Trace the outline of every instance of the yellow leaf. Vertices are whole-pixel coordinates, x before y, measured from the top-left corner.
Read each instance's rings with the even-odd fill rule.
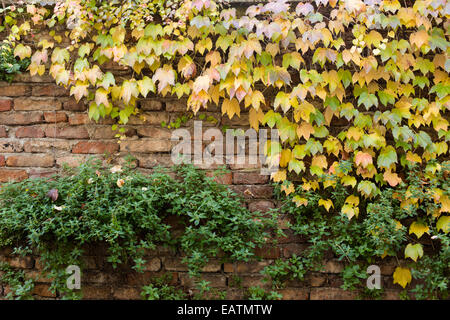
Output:
[[[341,212],[347,216],[350,221],[352,217],[355,216],[357,217],[359,213],[359,209],[358,207],[354,207],[350,205],[346,204],[345,203],[342,207]]]
[[[450,198],[447,196],[445,195],[439,198],[441,199],[439,200],[441,204],[440,213],[445,212],[450,212]]]
[[[280,165],[282,167],[287,167],[287,166],[292,158],[292,153],[290,149],[285,149],[281,152]]]
[[[415,221],[410,226],[409,230],[409,234],[414,233],[419,239],[425,232],[426,234],[429,230],[429,227],[419,222]]]
[[[326,169],[328,165],[326,157],[324,155],[320,155],[318,156],[314,156],[311,163],[311,166],[316,166],[320,168]]]
[[[281,190],[285,192],[286,195],[290,195],[289,194],[294,192],[295,190],[293,183],[290,182],[288,187],[287,187],[284,185],[281,186]]]
[[[404,288],[406,287],[406,285],[410,283],[412,279],[411,273],[409,269],[407,268],[397,267],[393,275],[393,282],[394,284],[397,283]]]
[[[260,109],[256,110],[255,108],[251,108],[249,112],[249,118],[250,126],[257,131],[259,130],[259,125],[262,121],[264,117],[264,112]]]
[[[386,171],[383,175],[384,180],[388,182],[390,186],[394,187],[403,181],[402,180],[397,174],[398,173],[393,173],[390,171]]]
[[[423,248],[421,244],[419,243],[413,245],[410,243],[406,246],[405,251],[405,258],[410,258],[414,261],[416,262],[418,258],[423,256]]]
[[[353,206],[358,206],[359,204],[359,197],[352,195],[351,195],[346,198],[345,203],[349,204]]]
[[[222,115],[224,115],[226,113],[230,119],[236,114],[240,117],[240,106],[238,101],[234,98],[232,100],[226,99],[223,101],[222,108]]]
[[[295,196],[294,196],[292,200],[296,205],[298,207],[302,206],[302,205],[306,206],[308,204],[308,200],[305,198],[301,198],[301,197],[297,195]]]
[[[436,225],[437,230],[441,230],[445,233],[448,233],[450,230],[450,216],[441,216]]]
[[[314,129],[312,125],[311,124],[306,122],[302,122],[297,128],[297,135],[300,137],[304,137],[306,141],[307,140],[311,137],[309,136],[314,133]]]
[[[324,200],[326,199],[320,199],[318,202],[319,206],[323,206],[329,213],[329,209],[332,207],[334,207],[332,200],[330,199]]]
[[[273,173],[272,172],[271,177],[274,182],[282,182],[286,180],[286,170],[280,170],[275,173]]]

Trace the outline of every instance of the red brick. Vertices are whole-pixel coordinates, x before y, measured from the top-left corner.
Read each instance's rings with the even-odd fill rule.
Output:
[[[6,86],[0,86],[0,96],[6,96],[13,97],[29,95],[30,91],[31,93],[31,89],[29,86],[25,85],[8,85]]]
[[[310,295],[310,300],[352,300],[356,299],[358,293],[354,291],[344,290],[345,289],[327,287],[323,287],[321,288],[311,288]]]
[[[10,99],[0,99],[0,112],[9,111],[12,109],[12,100]]]
[[[37,295],[41,297],[56,297],[56,294],[51,292],[50,290],[50,286],[47,284],[35,284],[33,291],[33,294]]]
[[[99,142],[85,141],[81,141],[74,146],[72,150],[72,153],[79,154],[95,154],[114,153],[118,151],[119,149],[119,144],[116,142]]]
[[[234,172],[233,175],[233,183],[236,184],[246,184],[250,185],[257,184],[263,184],[268,183],[269,179],[268,175],[263,175],[259,173],[261,172]]]
[[[121,286],[123,287],[118,287],[113,289],[113,297],[114,299],[123,300],[141,300],[142,298],[140,294],[141,290],[137,288],[133,287],[125,287]]]
[[[44,118],[46,122],[53,123],[66,122],[67,120],[67,115],[63,112],[44,112]]]
[[[40,86],[33,86],[32,89],[32,95],[35,96],[51,96],[56,97],[67,96],[69,95],[69,91],[63,87],[56,85],[44,85]]]
[[[37,98],[19,98],[14,100],[14,109],[17,111],[48,111],[61,110],[62,106],[61,102],[55,99]]]
[[[318,273],[314,274],[308,275],[308,279],[311,286],[314,287],[319,287],[323,285],[326,281],[327,280],[326,275],[320,274],[321,273]]]
[[[145,140],[143,139],[141,140],[125,141],[120,144],[120,151],[139,152],[143,153],[152,152],[167,152],[171,150],[171,144],[170,140]]]
[[[30,124],[41,123],[43,119],[43,116],[42,112],[28,112],[26,113],[16,113],[0,114],[0,124],[13,125],[26,125]]]
[[[69,124],[72,125],[81,125],[86,124],[90,122],[89,117],[87,114],[83,113],[77,113],[69,116]]]
[[[43,138],[45,135],[44,131],[41,127],[35,126],[31,126],[27,127],[21,127],[16,130],[15,135],[18,138]]]
[[[220,175],[215,176],[214,181],[215,181],[221,184],[231,185],[232,183],[232,174],[231,172],[227,172],[227,173]],[[214,176],[214,172],[207,172],[206,174],[208,177],[212,177]]]
[[[250,287],[259,286],[265,288],[269,288],[270,286],[270,281],[263,281],[265,276],[261,275],[257,275],[253,274],[251,275],[246,275],[240,276],[241,280],[241,285],[246,288]]]
[[[73,111],[85,111],[87,108],[86,104],[80,101],[81,102],[76,102],[76,100],[72,98],[67,101],[63,103],[63,108],[64,110]]]
[[[278,293],[282,295],[282,299],[285,300],[308,300],[309,298],[309,290],[304,288],[285,288],[287,289],[282,289],[277,291]]]
[[[56,127],[48,127],[45,131],[46,138],[47,137],[51,138],[72,139],[88,139],[89,135],[87,129],[83,126],[78,126],[74,127],[64,127],[60,128]]]
[[[5,127],[1,126],[0,127],[0,138],[7,138],[8,136],[7,132]]]
[[[7,166],[12,167],[52,167],[54,164],[54,159],[52,155],[48,155],[44,154],[45,155],[19,155],[9,156],[6,161]]]
[[[62,157],[57,157],[56,160],[56,164],[61,167],[61,166],[66,165],[70,167],[77,167],[83,163],[86,159],[84,156],[66,156]]]
[[[149,137],[155,139],[170,139],[171,137],[172,132],[170,130],[162,128],[152,127],[143,127],[137,129],[137,134],[140,136]]]
[[[140,108],[146,111],[157,111],[162,110],[162,102],[154,99],[149,99],[147,100],[141,100],[140,103]]]
[[[5,163],[5,157],[1,155],[0,156],[0,167],[6,166],[5,165],[6,161]]]
[[[260,201],[256,201],[249,203],[249,210],[252,212],[259,211],[264,213],[276,207],[272,201],[264,200],[258,200]]]
[[[172,162],[171,157],[170,155],[162,154],[164,155],[156,154],[150,154],[141,156],[137,155],[136,157],[138,161],[139,167],[144,168],[152,168],[156,166],[171,166]]]

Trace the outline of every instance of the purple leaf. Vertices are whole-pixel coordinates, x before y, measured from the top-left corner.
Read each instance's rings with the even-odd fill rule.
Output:
[[[47,193],[47,197],[49,197],[52,201],[56,201],[58,198],[59,194],[57,189],[52,189]]]

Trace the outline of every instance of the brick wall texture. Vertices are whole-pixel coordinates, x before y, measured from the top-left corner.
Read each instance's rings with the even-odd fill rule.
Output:
[[[170,122],[180,116],[186,108],[186,101],[155,98],[140,101],[141,115],[131,118],[126,127],[127,140],[119,142],[111,128],[112,120],[102,120],[96,123],[89,120],[85,104],[75,102],[66,89],[56,86],[48,77],[32,77],[22,74],[12,84],[0,83],[0,182],[52,175],[60,170],[63,164],[77,166],[90,156],[111,159],[120,163],[122,158],[130,153],[135,156],[138,169],[148,172],[155,165],[170,165],[170,151],[174,143],[170,141],[171,131],[161,127],[161,121]],[[100,246],[87,249],[86,263],[87,267],[82,276],[82,288],[85,299],[139,299],[142,286],[148,284],[152,277],[168,272],[173,274],[173,283],[187,290],[194,288],[178,253],[161,248],[148,254],[147,272],[140,274],[124,269],[113,270],[105,260],[106,251]],[[267,288],[269,284],[262,282],[261,270],[275,259],[300,253],[306,246],[305,241],[287,231],[287,236],[276,247],[260,249],[263,260],[254,262],[230,264],[212,260],[205,268],[202,277],[210,282],[213,287],[227,291],[229,300],[243,298],[248,287],[259,285]],[[285,299],[354,299],[357,293],[341,289],[342,280],[339,273],[344,265],[330,255],[323,263],[325,267],[323,272],[309,274],[305,281],[292,281],[280,291]],[[268,177],[260,175],[259,169],[252,165],[229,165],[230,173],[222,178],[221,182],[243,195],[249,209],[263,211],[277,206]],[[40,273],[39,257],[18,258],[4,249],[0,254],[0,261],[7,261],[14,267],[25,270],[26,274],[34,277]],[[386,261],[382,268],[385,298],[396,299],[399,287],[392,284],[391,276],[395,267],[393,261]],[[231,120],[222,117],[218,109],[213,108],[204,113],[220,120],[220,124],[233,128],[246,127],[249,117],[244,113],[238,118]],[[57,299],[59,295],[49,292],[49,280],[39,279],[33,292],[38,299]],[[0,285],[0,298],[8,293],[9,287]],[[240,278],[240,286],[235,286],[236,275]],[[192,128],[192,119],[183,126]],[[203,122],[206,129],[209,123]]]

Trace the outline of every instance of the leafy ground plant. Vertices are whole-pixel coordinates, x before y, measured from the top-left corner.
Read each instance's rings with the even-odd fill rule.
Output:
[[[213,177],[207,177],[204,172],[189,165],[173,167],[174,178],[166,170],[158,169],[148,176],[128,166],[103,168],[99,162],[90,161],[77,169],[51,179],[31,179],[2,186],[0,194],[0,247],[9,246],[15,248],[25,254],[35,252],[42,257],[45,273],[53,280],[51,290],[57,290],[65,297],[78,298],[67,291],[65,284],[66,279],[65,268],[72,263],[83,267],[82,258],[86,245],[104,243],[108,249],[108,260],[115,268],[120,264],[130,264],[137,272],[142,271],[145,263],[145,252],[159,246],[169,246],[182,252],[191,276],[195,277],[210,258],[224,255],[222,260],[247,261],[254,256],[254,249],[264,244],[270,236],[269,229],[276,226],[276,215],[269,217],[258,212],[251,212],[243,206],[240,199],[224,185],[217,183]],[[170,217],[175,217],[183,227],[181,235],[175,236],[171,233]]]

